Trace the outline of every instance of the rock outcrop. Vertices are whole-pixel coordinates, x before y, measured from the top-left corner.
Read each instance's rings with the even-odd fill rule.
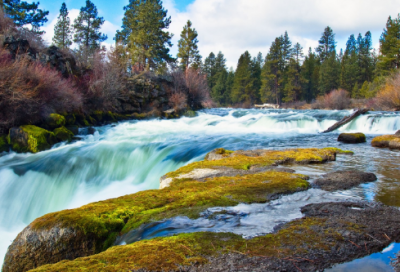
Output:
[[[10,140],[10,144],[13,150],[17,152],[29,152],[36,153],[51,148],[51,146],[57,142],[56,138],[54,133],[36,126],[30,125],[26,125],[28,126],[23,126],[10,129],[9,136]]]
[[[365,134],[361,133],[343,133],[339,135],[338,140],[340,142],[349,143],[351,144],[364,143],[366,142],[366,138]]]
[[[375,147],[383,148],[400,149],[400,135],[396,134],[392,135],[384,135],[376,137],[372,140],[371,145]]]
[[[372,182],[377,180],[376,174],[352,170],[354,171],[340,171],[329,173],[314,181],[313,186],[328,191],[346,190],[359,185],[363,183]]]
[[[179,216],[186,216],[193,219],[198,218],[202,212],[211,207],[221,207],[232,206],[242,203],[257,203],[270,201],[283,194],[290,194],[310,188],[307,176],[293,173],[290,169],[280,169],[279,165],[293,163],[322,163],[335,160],[337,154],[345,152],[335,148],[326,148],[322,149],[296,149],[279,151],[267,150],[227,152],[232,155],[223,159],[196,162],[188,165],[166,175],[171,181],[168,187],[162,190],[149,190],[104,201],[89,204],[73,210],[66,210],[46,215],[35,220],[15,239],[9,248],[3,268],[3,272],[14,271],[25,271],[32,268],[66,259],[88,256],[96,252],[103,251],[113,245],[117,237],[123,234],[149,223]],[[166,248],[162,247],[157,250],[161,257]],[[68,230],[66,235],[60,234],[60,230]]]
[[[247,240],[240,236],[229,233],[214,233],[206,232],[182,234],[171,237],[140,241],[129,245],[113,247],[104,252],[92,256],[40,267],[32,271],[38,272],[91,270],[96,271],[195,271],[199,272],[246,271],[322,271],[337,263],[347,262],[382,250],[392,243],[400,241],[400,211],[396,208],[368,203],[342,202],[335,203],[310,204],[301,209],[304,217],[283,225],[274,233]]]

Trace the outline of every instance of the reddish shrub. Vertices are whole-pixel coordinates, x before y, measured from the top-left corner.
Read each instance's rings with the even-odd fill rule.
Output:
[[[348,92],[342,89],[338,89],[340,90],[334,90],[324,96],[319,96],[316,101],[311,106],[312,108],[317,109],[323,108],[328,109],[332,109],[341,110],[349,108],[351,106],[351,102],[350,97]]]
[[[400,73],[396,73],[393,77],[389,78],[384,86],[381,88],[376,97],[376,104],[381,108],[385,110],[395,110],[399,111],[400,109]]]
[[[89,104],[94,109],[113,110],[117,99],[125,96],[126,88],[126,82],[127,78],[125,66],[118,57],[116,50],[112,48],[108,53],[107,57],[100,51],[95,54],[92,61],[92,68],[89,74],[89,80],[86,84],[87,90],[85,93],[85,103]]]
[[[171,74],[174,87],[173,94],[177,93],[181,93],[186,95],[187,99],[187,104],[193,109],[198,109],[203,107],[207,107],[213,104],[210,96],[209,87],[208,87],[206,75],[199,70],[189,68],[184,72],[179,69],[175,69]]]
[[[81,107],[82,101],[81,95],[70,80],[63,79],[58,72],[42,65],[36,62],[32,62],[26,58],[22,58],[12,61],[8,52],[1,48],[0,53],[0,126],[4,128],[24,124],[31,124],[36,123],[46,115],[53,112],[67,112]]]
[[[169,105],[177,111],[179,111],[185,109],[187,106],[187,97],[184,93],[180,92],[174,92],[176,93],[172,93],[172,94],[169,98]]]

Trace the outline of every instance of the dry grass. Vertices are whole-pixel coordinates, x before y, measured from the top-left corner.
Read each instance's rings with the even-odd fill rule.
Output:
[[[399,111],[400,109],[400,73],[396,73],[393,77],[389,78],[384,86],[381,88],[376,97],[376,102],[378,106],[385,110],[394,110]]]

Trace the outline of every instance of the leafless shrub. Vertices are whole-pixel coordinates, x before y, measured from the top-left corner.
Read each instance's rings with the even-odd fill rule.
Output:
[[[388,79],[385,85],[381,88],[376,97],[376,102],[378,106],[385,110],[394,110],[399,111],[400,109],[400,73],[397,73],[392,77]]]
[[[82,103],[82,97],[70,80],[63,79],[57,71],[41,65],[40,63],[31,61],[27,58],[22,57],[14,61],[7,50],[0,48],[0,126],[4,128],[8,128],[12,126],[24,124],[36,123],[49,113],[56,112],[67,112],[81,107]]]
[[[96,52],[92,61],[92,68],[90,73],[87,92],[85,96],[86,102],[96,109],[113,110],[116,99],[121,98],[125,95],[126,87],[126,81],[127,79],[125,65],[121,63],[114,48],[112,48],[106,55],[101,51]]]
[[[349,108],[351,106],[351,102],[350,97],[348,92],[342,89],[337,89],[339,90],[334,90],[324,96],[319,96],[316,100],[311,106],[314,109],[332,109],[341,110]]]
[[[185,94],[187,97],[187,104],[193,109],[198,109],[204,107],[211,106],[212,102],[209,91],[206,75],[199,70],[188,68],[184,72],[179,69],[174,69],[171,75],[174,88],[172,94],[179,93]]]

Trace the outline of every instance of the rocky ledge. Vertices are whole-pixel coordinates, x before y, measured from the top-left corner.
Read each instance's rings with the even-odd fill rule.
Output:
[[[9,248],[3,264],[3,272],[25,271],[44,265],[100,253],[113,246],[117,238],[121,235],[149,223],[179,216],[185,216],[192,219],[198,218],[202,212],[211,207],[219,207],[234,206],[240,203],[264,203],[283,194],[290,194],[311,188],[306,176],[292,173],[294,171],[279,166],[294,163],[322,163],[335,160],[338,153],[350,154],[337,148],[324,148],[322,149],[294,149],[278,151],[269,150],[239,151],[235,152],[219,149],[209,154],[206,160],[190,164],[166,175],[162,180],[169,179],[167,187],[161,190],[149,190],[130,195],[86,205],[80,208],[48,214],[37,219],[18,235]],[[165,253],[175,249],[170,244],[165,247],[156,245],[159,256],[153,260],[155,266],[164,267],[165,261],[174,266],[178,264],[187,265],[185,254],[177,252],[181,259],[178,263],[177,259],[160,258]],[[202,239],[203,235],[219,239],[217,234],[195,234],[184,236],[183,240]],[[223,243],[226,237],[234,237],[240,244],[244,241],[231,234],[223,234],[219,243]],[[181,236],[164,241],[180,241]],[[158,243],[157,238],[143,243]],[[136,264],[132,264],[132,269],[140,265],[141,260]],[[113,247],[113,250],[124,247]],[[205,260],[196,257],[200,262]],[[218,243],[215,247],[221,247]]]
[[[228,233],[202,233],[182,234],[171,237],[140,241],[129,245],[113,247],[104,252],[92,256],[40,267],[31,271],[141,271],[290,271],[321,271],[337,263],[345,262],[380,251],[393,242],[400,242],[400,211],[395,208],[367,203],[359,203],[343,202],[337,203],[309,204],[301,209],[305,217],[283,225],[275,233],[246,240],[240,236]]]
[[[384,135],[376,137],[372,140],[371,145],[375,147],[384,148],[396,149],[400,149],[400,135],[399,131],[392,135]]]

